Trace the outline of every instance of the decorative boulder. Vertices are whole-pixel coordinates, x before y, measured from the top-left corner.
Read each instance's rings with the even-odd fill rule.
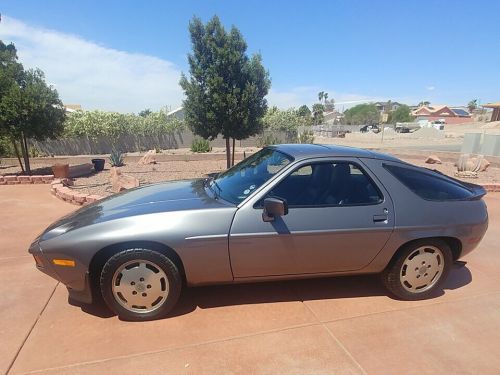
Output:
[[[125,190],[137,187],[139,186],[139,180],[132,176],[122,174],[121,170],[115,166],[110,169],[110,174],[111,190],[116,193]]]
[[[480,164],[479,171],[482,172],[483,172],[487,170],[491,163],[486,159],[484,157],[480,160]]]
[[[442,164],[442,161],[435,155],[430,155],[425,161],[425,163],[430,164]]]
[[[144,165],[155,164],[157,163],[154,155],[156,154],[156,150],[149,150],[139,161],[138,163]]]
[[[91,175],[94,170],[93,168],[93,164],[89,163],[84,163],[86,164],[81,164],[70,166],[69,169],[68,177],[70,178],[74,178]]]

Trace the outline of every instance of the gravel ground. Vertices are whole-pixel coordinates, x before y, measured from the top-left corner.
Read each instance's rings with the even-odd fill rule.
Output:
[[[141,185],[163,181],[197,178],[206,177],[208,173],[214,173],[223,171],[226,167],[226,160],[208,160],[206,161],[183,161],[161,162],[150,165],[128,164],[120,168],[123,174],[129,175],[137,178]],[[113,193],[110,190],[111,186],[109,182],[109,169],[105,168],[102,172],[96,173],[87,177],[82,177],[75,179],[73,188],[88,194],[96,194],[105,196]]]

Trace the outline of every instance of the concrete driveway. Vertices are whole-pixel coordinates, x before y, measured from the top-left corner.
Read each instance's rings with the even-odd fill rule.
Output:
[[[15,374],[30,372],[82,374],[107,373],[135,374],[140,373],[167,374],[188,373],[287,373],[366,373],[370,374],[407,373],[467,373],[498,374],[500,366],[500,212],[500,194],[489,194],[486,199],[490,215],[490,227],[480,247],[467,258],[465,267],[453,269],[443,294],[427,301],[407,302],[394,300],[387,296],[375,277],[352,277],[230,286],[205,287],[186,291],[172,317],[159,321],[143,323],[122,322],[103,308],[72,306],[68,302],[65,288],[35,269],[33,259],[25,252],[31,240],[54,219],[73,210],[73,206],[50,197],[48,185],[0,186],[0,343],[0,371]]]

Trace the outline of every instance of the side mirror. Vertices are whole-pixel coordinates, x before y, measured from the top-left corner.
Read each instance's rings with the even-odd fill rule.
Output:
[[[288,205],[286,201],[280,199],[274,198],[266,198],[264,201],[264,207],[262,215],[263,221],[267,222],[274,221],[275,218],[279,216],[283,216],[288,214]]]

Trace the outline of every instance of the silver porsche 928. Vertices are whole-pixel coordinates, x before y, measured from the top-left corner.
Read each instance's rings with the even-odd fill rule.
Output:
[[[266,147],[215,178],[153,184],[115,195],[84,207],[49,226],[31,245],[29,251],[34,256],[37,268],[65,284],[72,299],[88,304],[101,295],[108,306],[122,318],[130,320],[148,320],[163,317],[175,306],[184,285],[191,286],[327,276],[378,273],[389,292],[397,298],[413,300],[429,297],[440,288],[453,262],[470,252],[479,244],[488,226],[487,208],[482,198],[486,192],[482,187],[453,179],[437,172],[407,164],[391,156],[360,149],[332,146],[295,144]]]

